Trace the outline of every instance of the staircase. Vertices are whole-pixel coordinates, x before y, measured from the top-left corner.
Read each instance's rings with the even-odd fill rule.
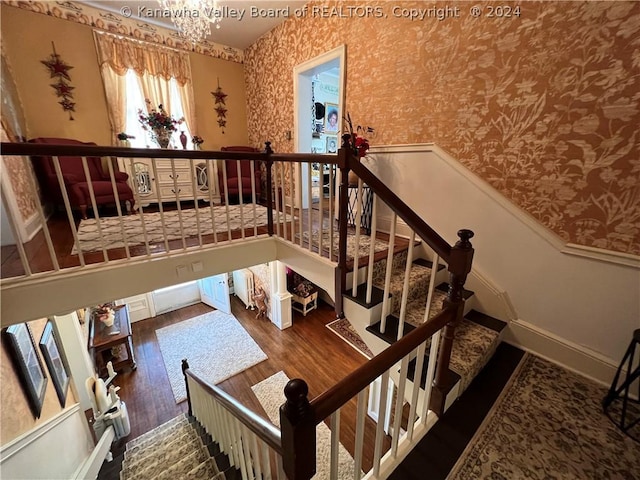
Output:
[[[119,479],[122,480],[171,480],[179,478],[185,480],[230,480],[240,478],[240,471],[230,466],[228,458],[194,418],[186,415],[181,415],[127,443]],[[102,475],[98,479],[108,478]]]
[[[501,340],[506,323],[472,309],[474,292],[464,289],[465,307],[465,316],[460,324],[456,327],[447,381],[450,391],[455,389],[454,395],[451,401],[461,395],[475,377],[492,357]],[[397,341],[400,322],[401,305],[407,257],[407,249],[393,254],[391,278],[389,288],[389,314],[386,318],[386,324],[383,333],[381,320],[365,326],[363,338],[375,354],[380,353],[380,342],[372,342],[369,334],[391,345]],[[428,293],[433,265],[431,261],[418,257],[412,263],[409,273],[409,285],[403,329],[403,337],[424,322],[425,306]],[[446,298],[449,285],[443,281],[447,275],[444,265],[439,265],[436,280],[438,284],[433,293],[433,299],[428,317],[432,318],[442,310],[442,303]],[[378,292],[373,297],[376,301],[366,306],[372,309],[382,302],[387,258],[374,263],[373,270],[373,283]],[[429,342],[427,346],[423,370],[420,376],[421,386],[424,390],[428,362]],[[407,379],[410,383],[414,381],[417,361],[413,359],[409,364]],[[356,330],[363,333],[363,328],[356,326]]]

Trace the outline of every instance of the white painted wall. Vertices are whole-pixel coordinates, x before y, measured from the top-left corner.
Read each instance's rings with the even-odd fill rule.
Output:
[[[83,413],[78,404],[75,404],[43,424],[3,446],[0,452],[0,467],[3,478],[15,480],[22,479],[45,479],[49,480],[75,478],[76,474],[90,455],[93,448],[93,442]]]
[[[476,233],[472,241],[475,248],[474,266],[499,290],[505,291],[518,319],[513,331],[528,330],[612,366],[618,366],[635,329],[640,328],[640,271],[634,258],[612,257],[637,267],[561,253],[562,241],[437,147],[432,145],[413,145],[372,149],[373,159],[364,161],[366,165],[452,245],[457,240],[456,231],[467,227]],[[381,210],[380,214],[388,223],[389,211]],[[534,343],[526,343],[525,347],[535,350]],[[579,370],[580,365],[571,365]]]
[[[84,411],[92,408],[92,402],[86,388],[85,383],[88,378],[94,375],[94,366],[87,349],[87,345],[86,340],[80,326],[77,314],[75,311],[66,315],[54,316],[53,319],[56,331],[59,336],[61,346],[63,350],[63,354],[70,371],[71,381],[74,391],[80,403],[82,411]]]

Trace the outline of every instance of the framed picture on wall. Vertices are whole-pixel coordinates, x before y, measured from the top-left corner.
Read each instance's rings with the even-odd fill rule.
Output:
[[[62,359],[53,327],[52,322],[48,321],[41,338],[39,344],[41,350],[51,377],[58,397],[61,405],[64,408],[66,400],[67,391],[70,380],[65,366]]]
[[[35,418],[39,418],[41,413],[48,379],[36,349],[35,343],[30,329],[27,323],[23,323],[7,327],[3,333],[3,340],[4,340],[15,370],[28,401],[30,407]]]
[[[329,153],[336,153],[338,149],[338,137],[336,136],[327,136],[326,139],[326,152]]]
[[[325,116],[324,133],[338,133],[339,123],[339,112],[337,104],[327,102],[325,105]]]

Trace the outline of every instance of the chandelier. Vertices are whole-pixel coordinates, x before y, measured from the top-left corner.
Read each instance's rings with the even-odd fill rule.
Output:
[[[203,40],[211,34],[211,24],[215,23],[215,28],[220,29],[221,12],[221,8],[218,4],[217,0],[158,0],[160,4],[168,13],[181,36],[190,41],[194,45]]]

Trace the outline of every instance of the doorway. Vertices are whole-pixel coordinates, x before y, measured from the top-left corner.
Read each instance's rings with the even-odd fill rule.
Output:
[[[346,45],[343,45],[294,67],[294,117],[295,153],[318,153],[335,154],[339,145],[344,109]],[[311,188],[312,202],[329,192],[325,180],[329,178],[329,165],[320,172],[320,164],[297,164],[294,178],[306,180],[311,173],[311,182],[303,180],[300,186],[302,195],[301,204],[299,198],[290,199],[291,203],[304,209],[309,208],[309,188]]]

